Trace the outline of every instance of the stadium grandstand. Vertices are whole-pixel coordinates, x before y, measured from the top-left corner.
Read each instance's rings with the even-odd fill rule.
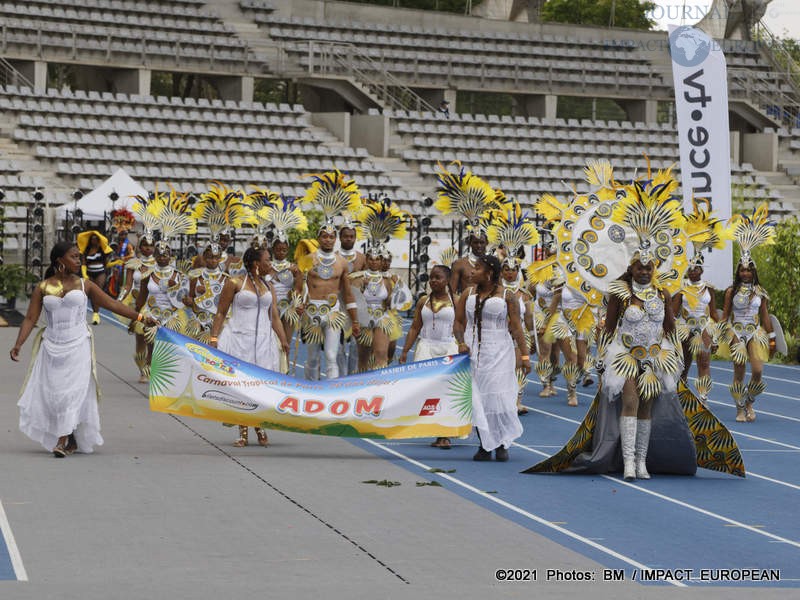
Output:
[[[20,261],[28,254],[33,206],[44,206],[43,228],[52,236],[65,225],[56,221],[53,207],[71,201],[74,190],[91,191],[120,167],[146,189],[169,185],[183,191],[204,192],[212,179],[234,186],[258,186],[297,196],[308,184],[302,175],[336,167],[356,178],[365,194],[390,196],[412,214],[422,214],[424,197],[434,194],[436,164],[457,160],[526,205],[544,193],[565,194],[580,180],[587,159],[609,157],[619,178],[635,177],[646,153],[655,168],[678,162],[667,33],[509,20],[477,10],[468,15],[367,4],[313,0],[39,0],[0,0],[3,45],[0,51],[0,187],[4,191],[2,241],[6,260]],[[797,120],[800,97],[794,72],[776,52],[768,30],[760,25],[758,41],[720,40],[728,60],[732,164],[736,202],[769,201],[774,215],[794,214],[800,207],[800,124]],[[448,115],[438,109],[443,101],[450,102]],[[447,231],[449,224],[436,221],[434,228]]]

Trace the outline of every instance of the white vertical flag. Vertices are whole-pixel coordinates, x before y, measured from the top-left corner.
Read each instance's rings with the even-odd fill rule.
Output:
[[[703,31],[689,26],[669,26],[669,39],[676,100],[677,129],[679,140],[683,204],[687,212],[691,212],[693,199],[714,213],[716,217],[726,221],[731,215],[731,183],[727,77],[725,57],[720,46]],[[732,269],[732,249],[729,245],[725,250],[713,250],[705,259],[704,278],[719,290],[730,285]]]

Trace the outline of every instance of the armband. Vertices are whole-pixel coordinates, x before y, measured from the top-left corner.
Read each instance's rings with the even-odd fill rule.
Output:
[[[140,312],[139,314],[138,312],[137,319],[136,317],[137,322],[142,322],[144,319],[144,315]]]
[[[356,302],[350,302],[345,305],[346,310],[350,310],[351,309],[355,310],[359,307],[358,306]]]
[[[210,336],[209,339],[210,342],[217,343],[218,341],[218,337],[214,336]]]
[[[520,359],[524,361],[528,361],[530,360],[530,356],[528,355],[522,355],[521,354]]]

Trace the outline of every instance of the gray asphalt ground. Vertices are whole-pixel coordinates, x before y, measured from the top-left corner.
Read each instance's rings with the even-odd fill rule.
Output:
[[[752,598],[754,589],[695,588],[690,590],[633,583],[498,583],[493,576],[496,568],[603,569],[600,565],[440,487],[416,487],[420,477],[361,450],[346,440],[270,431],[271,447],[232,448],[235,431],[212,422],[179,418],[149,411],[145,385],[136,384],[132,337],[105,322],[94,329],[102,394],[101,415],[105,444],[93,454],[57,459],[19,432],[16,402],[30,355],[30,341],[26,344],[23,362],[15,364],[7,357],[18,330],[0,327],[0,423],[0,495],[30,581],[0,581],[0,599],[145,599],[310,598],[575,598],[589,594],[604,598]],[[798,597],[798,591],[757,589],[760,599]],[[402,486],[387,488],[360,483],[371,479],[400,481]]]

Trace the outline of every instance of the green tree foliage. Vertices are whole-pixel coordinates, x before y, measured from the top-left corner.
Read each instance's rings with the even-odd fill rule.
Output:
[[[770,312],[776,316],[781,323],[785,333],[797,338],[800,334],[800,306],[797,299],[797,283],[800,279],[800,222],[795,217],[779,222],[776,226],[776,240],[774,245],[764,246],[755,249],[752,254],[757,266],[760,283],[767,291],[770,297]]]
[[[650,30],[656,24],[648,15],[656,6],[654,2],[637,0],[548,0],[542,8],[541,17],[542,22],[557,22],[590,25],[605,27],[610,26],[635,29]]]

